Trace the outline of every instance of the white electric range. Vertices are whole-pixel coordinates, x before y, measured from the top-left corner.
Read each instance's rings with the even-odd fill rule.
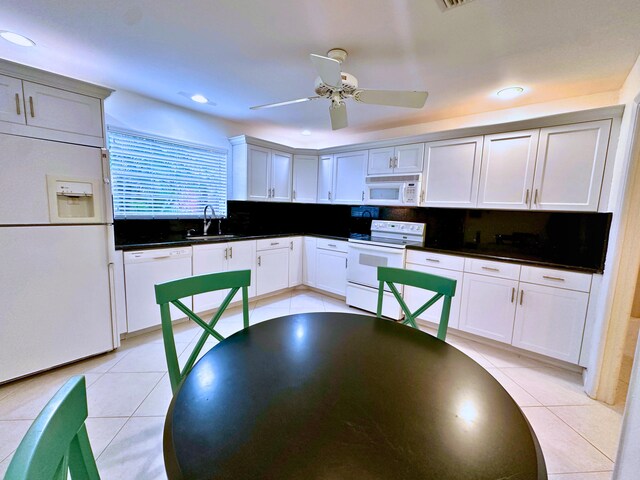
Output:
[[[372,220],[371,235],[352,236],[349,240],[348,250],[347,283],[346,303],[351,306],[375,313],[377,308],[378,288],[377,267],[382,266],[398,268],[405,268],[406,245],[424,245],[426,224],[422,223],[379,220]],[[403,314],[397,302],[390,291],[385,287],[382,312],[383,316],[398,320],[402,318]]]

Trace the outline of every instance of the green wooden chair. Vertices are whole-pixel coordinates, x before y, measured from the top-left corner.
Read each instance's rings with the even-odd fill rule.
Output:
[[[456,286],[456,280],[416,271],[389,267],[377,267],[379,285],[377,311],[377,317],[381,319],[383,300],[384,286],[386,282],[405,315],[403,323],[411,326],[417,329],[416,318],[437,302],[440,298],[444,297],[443,306],[437,336],[441,340],[445,341],[452,299],[455,294]],[[435,292],[434,296],[414,312],[411,312],[394,284],[399,284],[411,286]]]
[[[215,330],[215,326],[239,289],[242,289],[243,315],[244,328],[249,327],[248,300],[248,288],[250,284],[251,274],[250,270],[240,270],[195,276],[155,285],[156,301],[160,306],[163,337],[171,387],[174,394],[195,363],[208,337],[211,336],[220,341],[224,340],[223,336]],[[174,340],[170,310],[170,303],[175,306],[204,330],[182,370],[180,368]],[[210,321],[206,322],[183,304],[179,299],[203,293],[227,289],[231,289]]]
[[[17,449],[5,475],[4,480],[66,480],[69,473],[73,480],[99,480],[100,478],[90,444],[85,424],[88,415],[85,376],[74,376],[61,388],[47,404],[30,427]]]

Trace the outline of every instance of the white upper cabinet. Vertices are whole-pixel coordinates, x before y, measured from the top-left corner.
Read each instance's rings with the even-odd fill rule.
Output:
[[[271,182],[271,199],[275,201],[291,201],[292,169],[292,155],[287,153],[271,150],[271,170],[270,174]]]
[[[44,71],[5,61],[0,58],[0,132],[19,136],[56,141],[73,144],[101,147],[105,146],[103,123],[103,100],[109,96],[111,90]]]
[[[481,208],[519,210],[529,209],[533,192],[533,182],[539,134],[539,130],[530,130],[528,131],[514,132],[485,136],[483,150],[478,199],[477,206]]]
[[[403,173],[420,173],[423,168],[424,144],[411,144],[401,146],[380,148],[369,150],[369,156],[367,172],[370,175],[383,175]]]
[[[425,161],[423,181],[422,205],[434,207],[472,207],[476,206],[481,161],[483,136],[432,142],[425,144]]]
[[[271,188],[269,176],[270,170],[270,149],[248,145],[248,193],[247,198],[250,200],[267,200],[270,198]]]
[[[26,117],[26,125],[96,137],[103,137],[101,101],[97,98],[30,82],[23,82]]]
[[[611,126],[611,120],[598,121],[541,129],[533,189],[533,199],[532,208],[542,210],[597,211]]]
[[[22,80],[0,74],[0,121],[22,124],[26,124],[26,118],[24,114],[24,107],[22,87]]]
[[[340,154],[334,154],[334,193],[332,197],[333,203],[356,204],[360,204],[364,202],[365,190],[365,181],[368,155],[368,151],[359,151]]]
[[[333,182],[334,160],[333,155],[324,155],[319,157],[318,178],[318,184],[317,203],[331,203],[332,201]]]
[[[360,204],[364,202],[365,181],[368,155],[368,151],[359,151],[332,155],[324,155],[319,157],[317,203],[327,203]]]
[[[315,203],[317,199],[318,185],[318,156],[294,155],[293,162],[293,180],[292,201],[299,203]]]
[[[248,179],[247,192],[247,199],[251,200],[276,201],[291,201],[291,195],[292,163],[292,155],[290,154],[251,145],[247,145],[247,175]]]

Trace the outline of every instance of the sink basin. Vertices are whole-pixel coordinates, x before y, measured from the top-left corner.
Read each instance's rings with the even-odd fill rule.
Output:
[[[185,237],[188,240],[210,240],[225,239],[234,238],[238,235],[230,234],[223,234],[221,235],[193,235]]]

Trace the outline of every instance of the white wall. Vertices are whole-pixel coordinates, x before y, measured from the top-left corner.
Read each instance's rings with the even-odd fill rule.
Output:
[[[154,135],[227,149],[231,151],[228,137],[244,133],[242,126],[232,122],[166,103],[123,90],[118,90],[105,100],[105,116],[107,125],[133,130]]]

